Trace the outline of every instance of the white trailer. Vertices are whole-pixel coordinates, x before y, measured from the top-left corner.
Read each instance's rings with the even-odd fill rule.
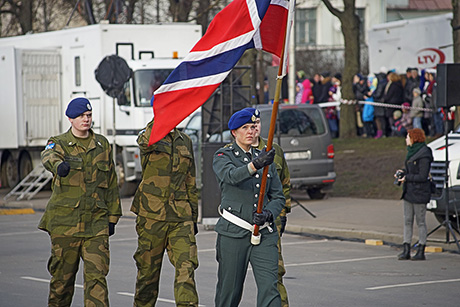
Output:
[[[396,21],[375,25],[368,31],[369,71],[372,73],[378,73],[382,67],[389,69],[395,69],[397,73],[403,74],[408,67],[415,67],[419,69],[436,68],[437,64],[453,62],[453,47],[452,28],[450,23],[452,19],[452,13],[433,16]]]
[[[60,134],[69,128],[70,124],[65,114],[66,106],[71,99],[80,96],[88,97],[93,105],[93,129],[107,137],[112,144],[115,139],[120,178],[122,182],[135,183],[140,177],[140,167],[136,141],[137,133],[154,117],[150,101],[152,93],[165,79],[201,37],[201,26],[182,23],[157,25],[125,25],[101,24],[36,34],[32,34],[0,39],[0,122],[1,187],[12,187],[39,163],[39,155],[50,136]],[[105,94],[95,77],[95,70],[105,56],[117,54],[125,59],[133,71],[133,77],[125,85],[121,99],[114,99]]]

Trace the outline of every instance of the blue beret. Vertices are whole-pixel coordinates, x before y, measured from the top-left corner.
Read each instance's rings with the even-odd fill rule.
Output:
[[[260,111],[257,109],[250,107],[244,109],[242,110],[247,110],[255,115],[256,118],[260,118]]]
[[[73,99],[68,105],[66,112],[66,116],[73,119],[79,116],[83,113],[89,111],[93,110],[92,109],[91,105],[88,99],[82,97],[78,97],[78,98]]]
[[[251,112],[245,109],[244,109],[234,113],[231,117],[228,123],[228,128],[231,130],[237,129],[245,124],[250,123],[255,123],[256,119],[255,115]]]

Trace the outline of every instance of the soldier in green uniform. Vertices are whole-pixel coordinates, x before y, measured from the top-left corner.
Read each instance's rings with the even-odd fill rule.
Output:
[[[137,214],[136,225],[138,236],[138,247],[134,255],[138,271],[134,301],[134,306],[142,307],[155,305],[158,295],[160,274],[164,252],[166,249],[170,262],[176,269],[174,288],[175,301],[177,306],[198,306],[198,298],[194,276],[198,263],[196,240],[198,211],[198,194],[195,181],[195,165],[191,139],[176,128],[155,144],[148,146],[153,123],[152,121],[140,133],[137,140],[140,149],[143,174],[142,179],[133,200],[131,211]]]
[[[278,235],[273,223],[284,207],[285,199],[280,181],[274,164],[275,150],[273,149],[268,152],[255,149],[251,145],[255,136],[255,117],[252,112],[241,110],[232,115],[229,121],[228,126],[235,139],[234,144],[220,149],[215,153],[213,161],[213,169],[221,189],[221,203],[219,209],[222,216],[218,221],[215,229],[218,234],[216,245],[216,256],[218,263],[218,282],[216,288],[215,307],[238,306],[243,292],[244,281],[249,263],[251,263],[258,291],[257,296],[257,306],[262,307],[281,306],[280,294],[277,288],[278,256]],[[264,207],[261,213],[256,212],[259,197],[262,174],[262,169],[269,164],[269,169],[263,203]],[[261,239],[259,245],[252,245],[250,238],[255,224],[260,226]]]
[[[290,175],[287,163],[285,159],[284,152],[280,146],[276,143],[272,143],[273,147],[275,150],[275,156],[274,161],[283,189],[283,193],[286,199],[285,205],[279,216],[275,221],[276,226],[280,237],[278,241],[279,256],[278,267],[278,288],[281,297],[282,307],[289,307],[287,291],[283,283],[283,277],[286,272],[282,255],[281,241],[281,237],[285,229],[287,218],[286,214],[291,211],[291,201],[290,192],[291,188],[290,181]],[[252,146],[260,150],[266,147],[267,140],[263,139],[260,135],[261,130],[260,111],[254,108],[245,108],[256,116],[255,131],[255,137]]]
[[[109,236],[114,233],[116,224],[122,213],[111,147],[106,138],[92,131],[92,110],[90,102],[85,98],[75,98],[69,104],[66,113],[72,126],[67,132],[49,139],[48,143],[41,155],[43,164],[47,170],[53,173],[52,194],[38,228],[49,233],[52,246],[48,267],[51,277],[48,306],[71,306],[76,276],[81,258],[84,263],[84,306],[109,306],[106,277],[109,270]]]

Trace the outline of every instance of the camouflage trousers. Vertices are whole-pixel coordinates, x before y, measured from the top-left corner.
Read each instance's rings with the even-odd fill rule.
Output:
[[[84,264],[84,306],[109,306],[108,293],[108,289],[106,279],[109,269],[110,256],[108,236],[99,236],[88,238],[80,238],[65,236],[51,235],[51,256],[48,263],[48,270],[52,277],[50,283],[50,288],[48,306],[57,306],[62,307],[71,305],[74,292],[74,285],[81,257]]]
[[[176,306],[198,306],[198,296],[194,276],[194,272],[198,266],[198,262],[196,240],[192,221],[182,222],[171,222],[157,221],[144,217],[138,216],[136,222],[136,228],[138,235],[138,247],[133,257],[134,257],[138,271],[137,275],[136,288],[134,300],[134,306],[141,307],[154,306],[158,297],[159,282],[164,252],[166,250],[171,263],[175,268],[174,297],[175,295]]]
[[[284,264],[283,256],[282,255],[281,238],[280,236],[277,243],[278,247],[278,278],[277,287],[280,294],[281,300],[281,306],[284,307],[288,307],[289,305],[288,300],[288,296],[286,288],[283,283],[283,276],[284,276],[286,272]],[[281,220],[279,215],[275,221],[275,224],[277,228],[278,234],[280,234],[281,226]]]

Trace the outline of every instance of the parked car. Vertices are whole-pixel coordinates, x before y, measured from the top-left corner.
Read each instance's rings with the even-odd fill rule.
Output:
[[[431,176],[436,185],[436,192],[431,195],[431,200],[427,207],[435,216],[440,223],[446,221],[446,217],[450,220],[452,228],[460,230],[460,220],[459,216],[460,206],[460,125],[448,133],[448,152],[446,157],[446,137],[445,135],[429,143],[428,146],[432,149],[434,160],[431,165]],[[446,186],[446,169],[448,169],[447,175],[448,183]],[[446,158],[449,160],[446,165]]]
[[[297,105],[281,104],[279,108],[274,140],[283,148],[291,177],[291,184],[294,189],[306,190],[311,199],[322,199],[327,191],[331,189],[336,177],[334,170],[334,149],[330,132],[324,113],[318,105]],[[184,130],[194,141],[195,157],[201,157],[201,113],[197,112],[189,121]],[[267,139],[271,119],[272,105],[258,105],[256,107],[260,110],[262,126],[261,136]],[[206,137],[209,142],[231,142],[232,138],[229,129],[220,133]],[[201,185],[201,159],[196,158],[197,164],[197,184]]]

